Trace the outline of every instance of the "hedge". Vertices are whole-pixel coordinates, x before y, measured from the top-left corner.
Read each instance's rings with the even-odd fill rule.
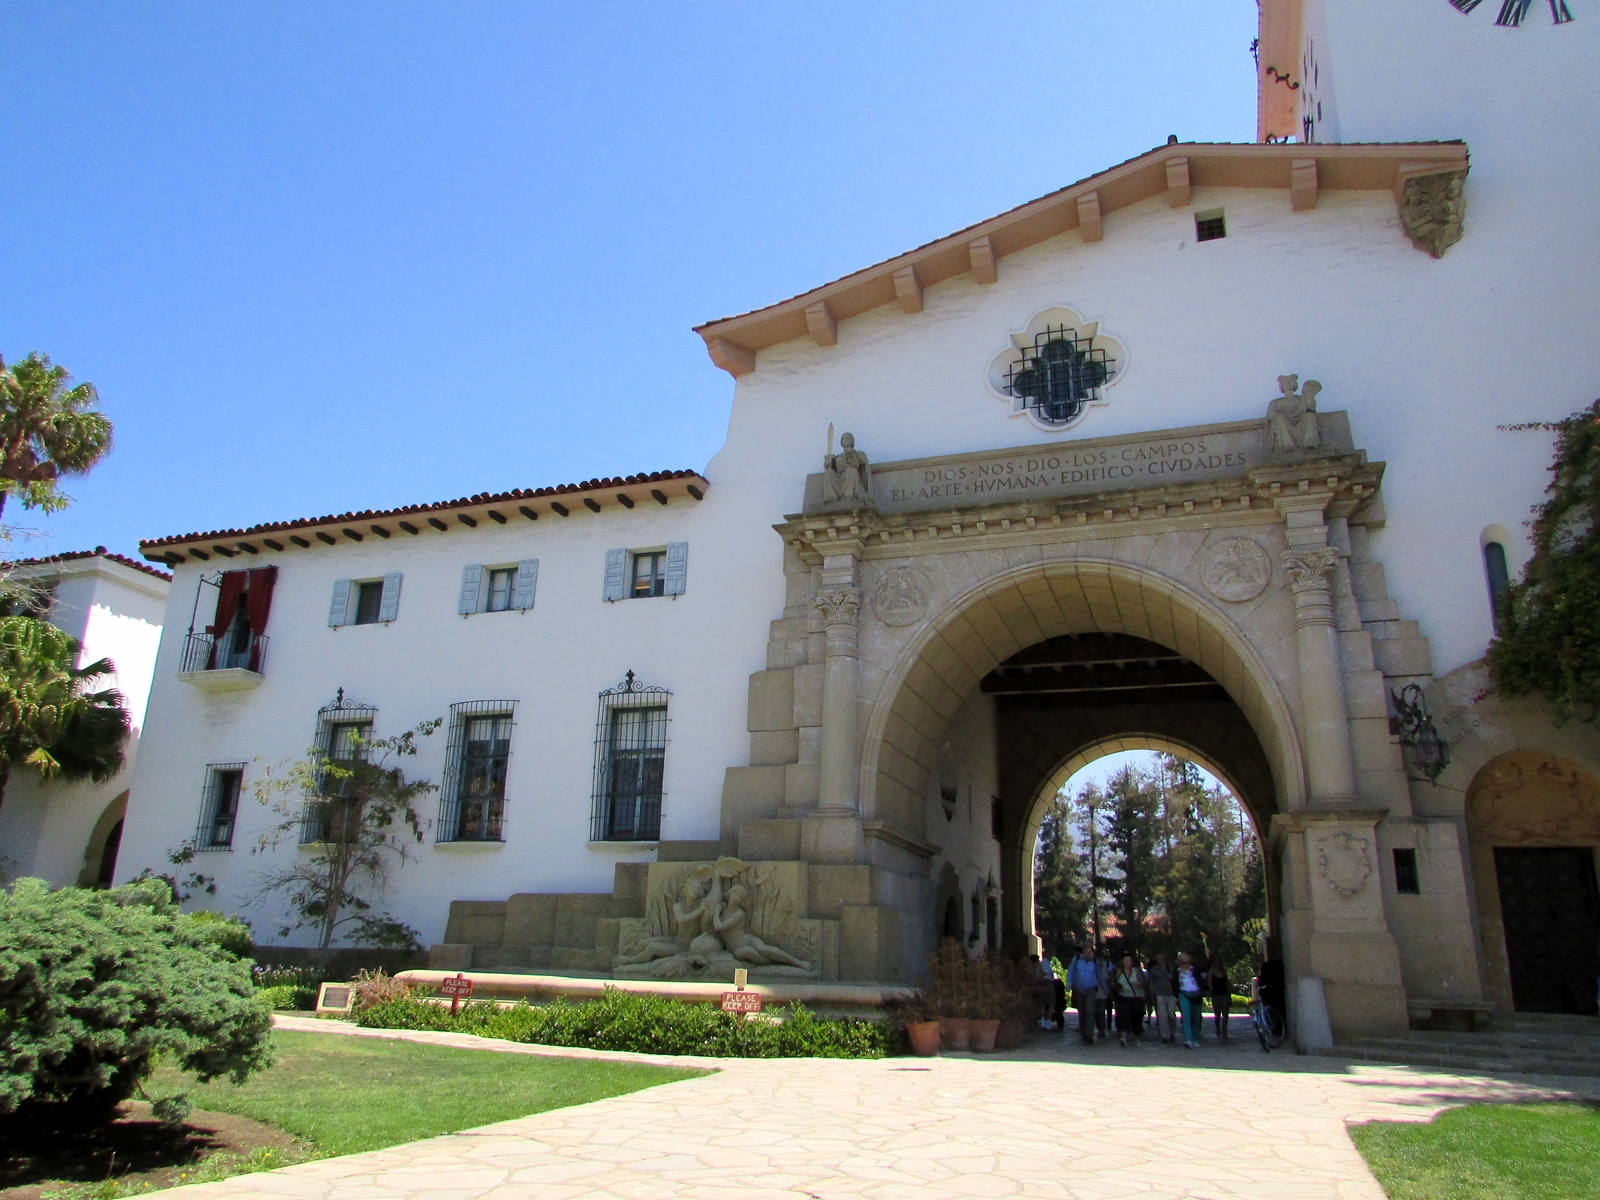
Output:
[[[576,1004],[560,1001],[541,1007],[519,1004],[507,1008],[487,1001],[469,1002],[454,1015],[442,1004],[411,998],[379,1004],[355,1013],[356,1022],[365,1027],[458,1032],[527,1043],[653,1053],[724,1057],[778,1058],[783,1057],[880,1058],[888,1053],[891,1033],[886,1023],[855,1019],[819,1019],[801,1005],[769,1011],[765,1019],[747,1020],[707,1004],[688,1003],[607,988],[603,998]]]

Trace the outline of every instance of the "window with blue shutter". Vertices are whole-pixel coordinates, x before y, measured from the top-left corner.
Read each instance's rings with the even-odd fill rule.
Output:
[[[348,623],[348,613],[353,580],[347,579],[340,579],[335,581],[328,623],[330,627],[339,627]]]
[[[605,569],[603,589],[603,601],[617,601],[624,598],[628,552],[624,549],[615,549],[606,551]]]
[[[687,555],[687,543],[672,543],[667,545],[664,594],[674,596],[684,594],[686,587]]]
[[[462,615],[469,615],[477,612],[479,608],[479,597],[484,568],[481,564],[471,564],[464,567],[457,612]]]
[[[513,606],[520,611],[534,607],[539,565],[538,559],[520,560],[517,566]]]
[[[383,578],[380,604],[379,621],[385,623],[394,621],[397,617],[402,573],[390,573]]]

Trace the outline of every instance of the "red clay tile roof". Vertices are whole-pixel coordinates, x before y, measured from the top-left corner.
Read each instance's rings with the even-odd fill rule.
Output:
[[[273,532],[312,528],[349,522],[388,519],[409,515],[481,507],[491,504],[540,499],[677,480],[693,480],[703,484],[708,483],[699,472],[691,470],[669,470],[619,477],[596,478],[588,481],[531,489],[516,489],[502,493],[484,493],[458,499],[406,506],[385,510],[368,510],[259,524],[244,528],[199,532],[140,541],[140,549],[147,557],[161,558],[160,548],[210,540],[224,540]]]
[[[40,566],[99,557],[108,559],[159,579],[170,582],[172,575],[143,563],[109,551],[103,546],[87,551],[65,552],[50,556],[3,562],[0,566],[8,568]]]

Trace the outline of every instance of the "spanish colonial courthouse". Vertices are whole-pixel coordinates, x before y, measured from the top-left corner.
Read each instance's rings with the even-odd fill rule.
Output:
[[[706,466],[148,540],[142,552],[174,574],[116,875],[124,879],[191,841],[223,907],[245,911],[266,936],[283,914],[256,886],[265,864],[318,851],[326,806],[308,803],[299,844],[253,854],[274,816],[252,793],[267,766],[444,718],[407,771],[433,780],[425,842],[379,900],[450,968],[712,980],[748,965],[757,979],[914,982],[940,935],[999,950],[1033,939],[1032,855],[1043,805],[1075,769],[1112,749],[1171,748],[1226,780],[1250,813],[1268,858],[1270,939],[1303,1044],[1478,1019],[1499,1009],[1595,1010],[1600,751],[1594,723],[1556,726],[1540,703],[1496,697],[1481,662],[1505,588],[1531,552],[1525,523],[1546,486],[1550,438],[1496,427],[1568,415],[1599,394],[1600,139],[1591,77],[1600,62],[1600,5],[1587,0],[1260,0],[1258,141],[1160,144],[1072,185],[788,300],[698,327],[712,362],[737,380],[726,444]]]

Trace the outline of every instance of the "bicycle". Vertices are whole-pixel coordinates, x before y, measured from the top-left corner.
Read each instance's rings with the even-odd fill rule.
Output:
[[[1257,977],[1251,981],[1249,1012],[1263,1051],[1268,1052],[1281,1046],[1286,1036],[1284,1022],[1276,1009],[1268,1005],[1261,997],[1259,982]]]

